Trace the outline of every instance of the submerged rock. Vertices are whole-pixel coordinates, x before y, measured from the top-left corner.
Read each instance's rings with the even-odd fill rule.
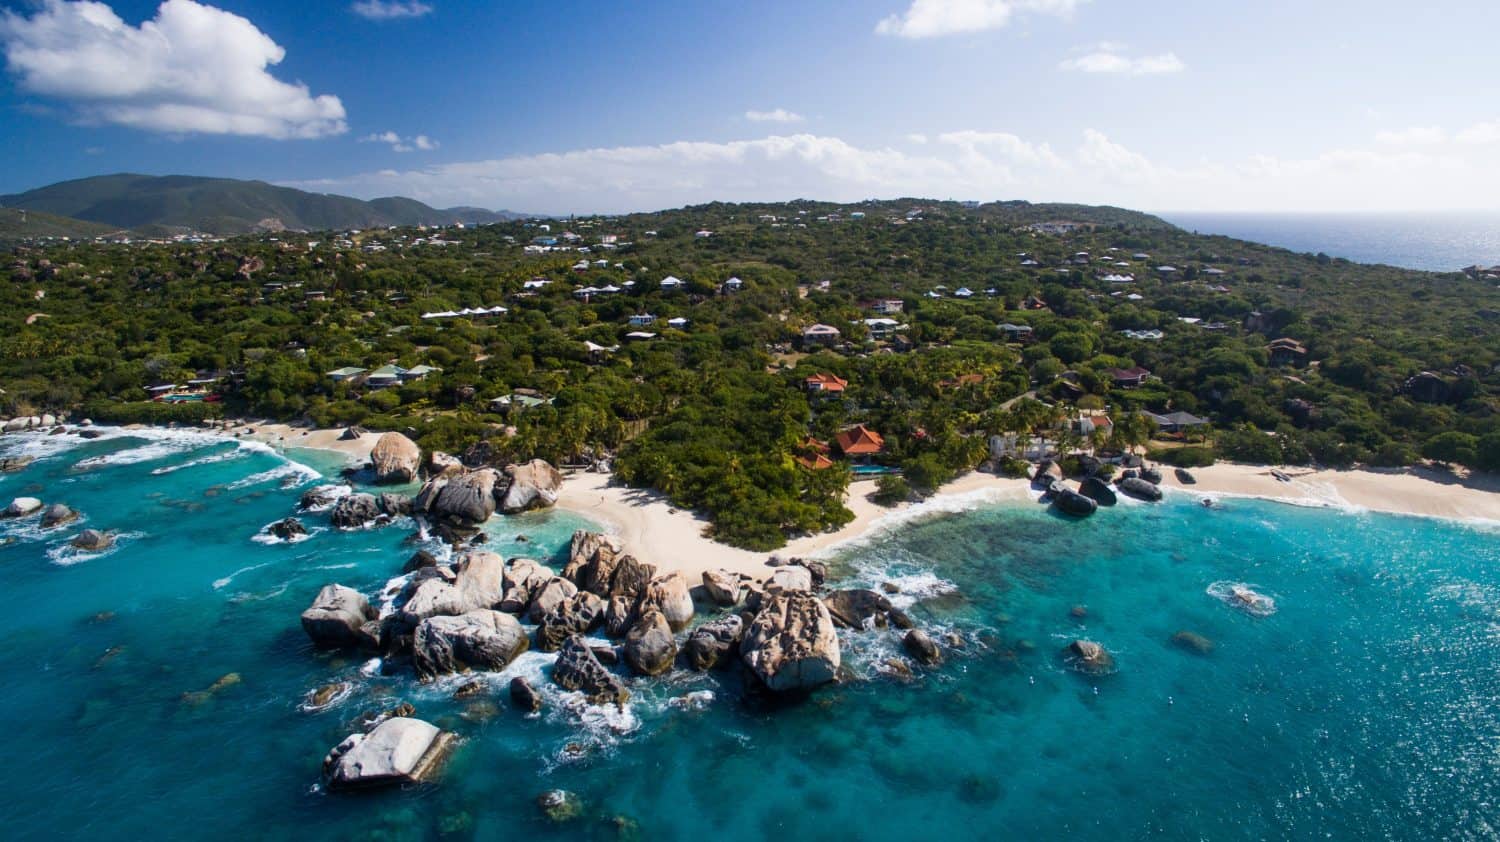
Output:
[[[928,634],[919,629],[912,629],[907,632],[903,639],[903,647],[907,653],[920,662],[927,665],[935,664],[941,661],[941,653],[937,645]]]
[[[481,609],[458,616],[436,616],[426,619],[416,628],[413,638],[413,665],[419,677],[425,680],[441,675],[475,669],[495,671],[502,670],[529,646],[527,635],[517,620],[511,615],[488,609]]]
[[[523,711],[534,712],[540,711],[543,705],[543,699],[539,692],[522,676],[516,676],[510,681],[509,688],[510,697],[514,705]]]
[[[660,675],[671,668],[677,653],[677,648],[667,617],[659,610],[652,608],[643,612],[639,620],[627,635],[624,647],[624,659],[635,672],[648,676]]]
[[[107,533],[92,529],[86,529],[70,541],[71,547],[90,552],[101,552],[110,548],[114,545],[115,540],[113,536]]]
[[[621,680],[602,665],[581,635],[573,635],[563,644],[551,672],[553,681],[566,690],[580,691],[592,702],[622,704],[629,699],[629,692]]]
[[[889,624],[903,625],[899,621],[894,622],[893,614],[901,614],[884,595],[868,589],[849,589],[832,592],[823,597],[823,602],[836,625],[843,628],[856,629],[883,627]],[[900,615],[900,620],[905,620],[904,615]]]
[[[804,591],[782,591],[768,595],[741,643],[741,659],[770,690],[781,691],[810,688],[834,680],[841,664],[839,644],[833,620],[823,602],[811,593]]]
[[[289,541],[299,537],[303,537],[308,534],[306,528],[297,518],[290,517],[272,524],[268,530],[270,534],[280,539]]]
[[[334,526],[343,529],[359,529],[372,524],[379,520],[382,514],[377,498],[370,494],[358,493],[344,496],[335,503],[330,518]]]
[[[306,711],[316,711],[328,708],[338,700],[348,695],[352,690],[352,685],[347,682],[336,682],[319,687],[309,692],[304,707]]]
[[[310,607],[301,614],[301,624],[316,646],[337,648],[352,647],[376,648],[379,637],[368,628],[377,619],[377,614],[363,594],[342,585],[330,584],[320,590]]]
[[[423,781],[433,777],[446,759],[457,738],[422,720],[406,717],[397,717],[384,720],[367,734],[352,734],[329,752],[323,763],[324,780],[329,790],[334,791],[404,784]]]
[[[563,478],[560,472],[545,460],[534,459],[529,462],[507,466],[504,473],[509,477],[509,486],[499,501],[500,510],[508,514],[516,513],[536,508],[550,507],[555,504],[562,486]]]
[[[1214,642],[1202,635],[1186,630],[1180,630],[1172,635],[1171,642],[1178,647],[1200,655],[1207,655],[1212,653],[1215,647]]]
[[[77,520],[80,516],[77,512],[62,504],[52,504],[46,508],[42,515],[41,524],[42,528],[47,529],[58,527]]]
[[[0,458],[0,473],[12,473],[21,471],[32,463],[35,457],[23,455],[24,456],[13,456]]]
[[[332,506],[349,493],[349,487],[344,485],[325,485],[309,489],[302,494],[299,501],[299,507],[305,510],[324,509]]]
[[[1107,674],[1114,671],[1114,659],[1105,649],[1096,642],[1079,639],[1072,642],[1064,650],[1064,654],[1071,667],[1080,672],[1091,675]]]
[[[538,807],[546,818],[556,823],[564,823],[578,819],[582,812],[581,802],[577,795],[571,792],[559,789],[546,791],[537,797],[537,803]]]
[[[402,483],[411,482],[417,478],[421,460],[420,448],[402,433],[386,432],[378,439],[370,455],[372,469],[377,483]]]

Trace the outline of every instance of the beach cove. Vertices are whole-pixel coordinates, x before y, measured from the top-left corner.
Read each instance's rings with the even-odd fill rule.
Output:
[[[835,582],[896,589],[892,599],[926,629],[958,632],[967,645],[908,677],[889,671],[900,640],[885,632],[840,633],[854,680],[820,690],[803,703],[772,708],[743,701],[729,676],[675,671],[662,680],[631,680],[632,700],[624,711],[573,705],[545,679],[551,656],[531,651],[485,682],[493,692],[479,699],[453,700],[459,676],[421,685],[410,676],[382,676],[363,660],[312,650],[295,619],[319,587],[334,580],[378,595],[412,552],[410,524],[340,533],[310,514],[310,538],[296,543],[266,542],[263,527],[292,513],[302,490],[332,480],[350,455],[298,450],[299,435],[283,437],[291,461],[270,446],[188,431],[109,431],[95,441],[33,435],[0,437],[0,455],[25,452],[37,461],[0,479],[0,497],[30,494],[75,507],[83,519],[53,534],[27,521],[0,522],[1,554],[18,608],[5,649],[20,751],[35,770],[12,791],[13,831],[22,838],[95,835],[200,836],[204,830],[265,838],[376,833],[397,838],[487,838],[519,831],[540,838],[618,838],[622,830],[665,839],[838,833],[877,839],[980,831],[1101,837],[1153,833],[1173,838],[1289,836],[1333,829],[1342,835],[1405,838],[1480,834],[1487,818],[1462,808],[1465,794],[1500,782],[1488,735],[1495,732],[1494,624],[1500,615],[1497,532],[1485,522],[1388,516],[1347,477],[1297,476],[1289,484],[1234,465],[1194,471],[1198,482],[1156,505],[1127,502],[1079,523],[1053,516],[1020,481],[971,474],[933,500],[895,513],[870,506],[843,532],[796,541],[781,554],[825,558]],[[613,527],[641,557],[685,570],[742,563],[702,537],[694,517],[582,474],[568,478],[557,510],[495,519],[485,526],[495,552],[556,560],[574,529]],[[403,701],[463,738],[440,783],[352,798],[322,792],[320,760],[360,712]],[[1115,674],[1085,677],[1067,669],[1057,651],[1076,637],[1097,640],[1115,655]],[[1209,595],[1220,582],[1248,582],[1276,600],[1275,614],[1253,618]],[[584,808],[574,824],[554,825],[535,809],[535,795],[556,788],[578,793]],[[540,717],[513,710],[502,691],[512,675],[528,675],[549,697]],[[118,546],[100,555],[73,552],[65,540],[84,526],[119,532]],[[1451,511],[1486,519],[1486,492],[1452,484]],[[353,690],[324,710],[308,710],[308,692],[337,678]],[[1432,499],[1397,477],[1373,475],[1390,494]],[[1201,652],[1172,641],[1187,630],[1214,644]],[[1300,499],[1302,507],[1246,498],[1242,493]],[[188,812],[211,817],[192,829],[173,819]],[[92,809],[62,816],[57,805],[82,800]]]

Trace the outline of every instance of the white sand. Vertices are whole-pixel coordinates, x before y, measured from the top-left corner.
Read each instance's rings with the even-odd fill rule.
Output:
[[[1207,493],[1257,497],[1304,505],[1317,505],[1454,519],[1500,521],[1500,478],[1478,474],[1460,475],[1429,468],[1395,469],[1388,471],[1360,470],[1317,470],[1305,468],[1281,468],[1291,479],[1290,483],[1277,480],[1268,467],[1226,463],[1220,463],[1210,467],[1190,470],[1198,483],[1184,486],[1170,467],[1162,467],[1165,486]]]
[[[330,429],[319,429],[276,423],[260,423],[251,421],[243,423],[227,431],[226,435],[258,441],[280,448],[303,448],[334,451],[344,454],[354,461],[368,461],[370,453],[379,437],[379,433],[368,433],[355,440],[340,440],[344,428]]]
[[[773,554],[788,558],[820,556],[841,544],[873,536],[914,516],[973,504],[981,495],[986,499],[1025,499],[1029,495],[1027,481],[973,473],[945,486],[938,495],[925,503],[884,508],[869,500],[877,484],[872,480],[851,483],[847,503],[856,518],[839,530],[796,538],[774,553],[746,551],[713,541],[703,535],[708,522],[694,513],[674,508],[665,498],[653,492],[610,485],[610,475],[580,472],[567,477],[557,507],[586,515],[623,539],[628,550],[665,571],[682,571],[695,585],[705,570],[726,569],[760,579],[771,572],[765,561]]]

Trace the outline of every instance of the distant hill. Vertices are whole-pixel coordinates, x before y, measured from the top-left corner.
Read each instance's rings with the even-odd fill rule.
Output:
[[[396,197],[367,201],[336,195],[313,193],[257,181],[185,176],[156,176],[117,174],[62,182],[19,194],[0,196],[0,206],[27,210],[102,225],[110,230],[139,229],[197,231],[224,236],[263,230],[321,230],[421,224],[488,223],[517,218],[519,214],[470,208],[436,209],[415,200]]]
[[[91,238],[110,235],[120,230],[115,226],[85,221],[41,212],[0,207],[0,241],[7,241],[46,238]]]

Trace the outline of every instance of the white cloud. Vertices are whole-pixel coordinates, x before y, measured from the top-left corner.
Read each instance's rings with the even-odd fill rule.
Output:
[[[359,138],[360,143],[380,143],[389,145],[394,152],[402,153],[416,151],[432,151],[438,148],[439,144],[426,135],[420,134],[410,137],[404,137],[393,131],[370,134]]]
[[[1009,24],[1014,16],[1020,13],[1033,13],[1067,17],[1085,0],[911,0],[911,5],[904,13],[891,15],[881,20],[876,27],[876,33],[915,39],[989,30],[1001,28]]]
[[[754,122],[799,123],[804,121],[804,117],[799,114],[780,108],[769,111],[748,110],[744,114],[745,119]]]
[[[1447,132],[1440,127],[1433,126],[1429,127],[1413,127],[1402,130],[1379,132],[1376,137],[1377,143],[1389,146],[1429,146],[1444,143],[1448,138]]]
[[[905,138],[909,143],[917,145],[924,145],[929,142],[927,135],[922,133],[910,133],[905,136]]]
[[[0,12],[0,45],[22,91],[69,102],[84,122],[117,124],[155,132],[241,135],[281,139],[322,137],[346,132],[345,109],[337,96],[312,96],[306,84],[281,82],[267,71],[284,59],[285,51],[246,18],[189,0],[165,0],[153,18],[136,27],[126,24],[107,4],[85,0],[46,0],[30,18],[10,11]]]
[[[862,146],[837,137],[797,134],[727,142],[679,142],[656,145],[603,148],[452,163],[292,184],[307,189],[364,196],[406,195],[439,206],[470,205],[552,213],[650,210],[713,201],[777,201],[801,197],[837,201],[914,196],[987,200],[1010,199],[1108,204],[1145,209],[1279,211],[1291,208],[1308,211],[1485,209],[1500,191],[1500,170],[1492,166],[1488,148],[1460,141],[1461,132],[1431,146],[1393,146],[1375,139],[1297,159],[1264,155],[1183,163],[1158,160],[1091,128],[1064,145],[1004,132],[956,131],[924,136],[926,144],[903,143],[901,148]]]
[[[371,20],[386,20],[421,17],[431,13],[434,9],[430,4],[413,0],[408,1],[398,0],[358,0],[349,7],[354,13]]]
[[[1137,75],[1156,75],[1182,72],[1187,66],[1172,52],[1151,56],[1132,57],[1125,55],[1126,45],[1116,42],[1102,42],[1083,54],[1065,60],[1058,65],[1063,70],[1089,73]]]
[[[1476,124],[1458,133],[1455,138],[1460,144],[1475,145],[1500,143],[1500,120]]]

